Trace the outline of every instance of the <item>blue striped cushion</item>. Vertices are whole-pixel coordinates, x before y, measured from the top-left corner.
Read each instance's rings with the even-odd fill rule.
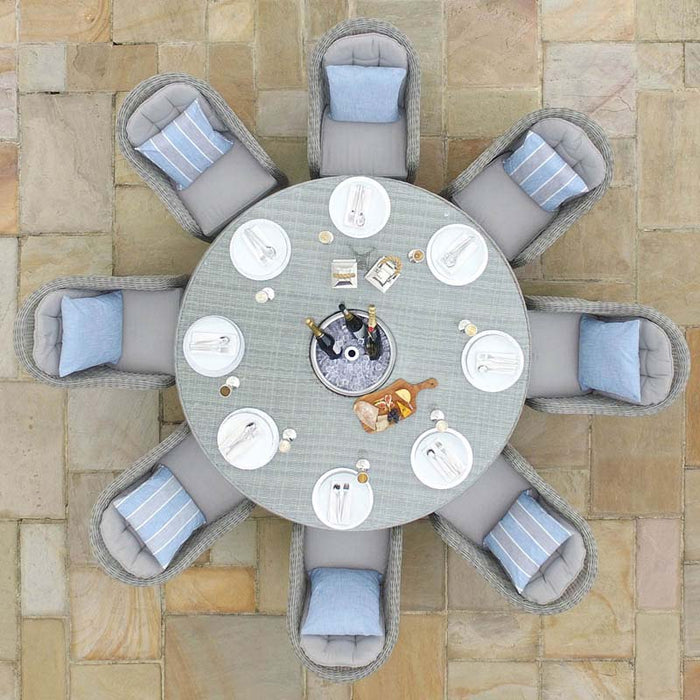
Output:
[[[528,130],[523,144],[510,155],[503,163],[505,171],[539,206],[549,212],[553,212],[568,199],[588,192],[588,187],[584,181],[541,136]]]
[[[545,511],[539,503],[526,492],[523,492],[500,521],[486,537],[483,544],[496,556],[510,577],[516,589],[521,593],[527,585],[539,571],[541,567],[557,549],[571,537],[573,533]]]
[[[176,553],[193,532],[205,523],[204,516],[196,504],[167,467],[160,465],[151,477],[127,495],[114,500],[115,507],[135,532],[145,546],[165,570]]]
[[[150,160],[176,183],[179,189],[187,188],[200,175],[231,149],[233,143],[213,129],[202,110],[198,100],[194,100],[178,117],[169,123],[159,132],[136,149]]]

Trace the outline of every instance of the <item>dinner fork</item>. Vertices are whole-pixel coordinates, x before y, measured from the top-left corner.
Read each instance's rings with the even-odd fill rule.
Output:
[[[343,486],[340,504],[340,512],[339,523],[345,523],[346,517],[346,505],[349,501],[350,495],[350,484],[346,481]]]
[[[238,433],[236,437],[229,442],[225,443],[224,448],[224,456],[228,457],[235,448],[254,437],[257,433],[258,426],[254,420],[245,425],[245,427]]]
[[[249,226],[243,230],[244,237],[253,251],[253,252],[257,254],[261,262],[266,263],[276,257],[277,253],[276,249],[262,238],[264,237],[253,227]]]
[[[450,269],[454,268],[464,252],[468,250],[473,244],[475,240],[474,235],[470,235],[454,246],[443,255],[441,259],[446,268]]]
[[[460,476],[464,469],[464,467],[460,462],[455,462],[452,456],[441,440],[436,440],[434,444],[442,455],[447,465],[453,473],[455,477]]]

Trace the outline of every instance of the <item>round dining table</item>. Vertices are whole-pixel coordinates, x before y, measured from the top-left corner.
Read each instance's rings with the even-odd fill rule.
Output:
[[[519,418],[526,395],[530,357],[529,327],[523,296],[511,268],[501,251],[472,219],[445,199],[408,183],[377,177],[391,201],[388,222],[376,235],[362,239],[347,237],[334,226],[329,213],[330,195],[344,178],[330,177],[302,183],[272,194],[253,206],[226,227],[209,248],[192,275],[183,297],[176,338],[176,381],[185,416],[199,444],[214,465],[244,495],[272,513],[308,526],[323,527],[312,506],[313,487],[324,473],[339,467],[355,468],[358,459],[367,459],[374,500],[370,514],[355,530],[369,530],[401,525],[432,513],[465,491],[503,450]],[[353,410],[353,398],[329,391],[314,374],[309,357],[310,332],[304,322],[309,315],[319,321],[337,312],[339,303],[361,310],[375,303],[379,319],[390,329],[396,344],[396,361],[387,383],[402,379],[414,384],[433,377],[438,386],[418,394],[414,413],[381,433],[366,433]],[[261,409],[273,419],[280,433],[291,427],[297,434],[288,452],[278,451],[266,465],[254,470],[237,469],[224,458],[217,445],[218,428],[230,413],[241,408]],[[468,439],[474,456],[468,477],[453,488],[439,489],[427,487],[412,473],[411,448],[417,437],[434,426],[429,414],[439,408],[450,426]],[[511,335],[525,355],[522,374],[510,388],[497,392],[481,391],[468,382],[462,369],[462,350],[469,339],[457,326],[466,318],[480,330],[498,330]],[[432,234],[448,224],[465,224],[478,230],[486,241],[489,261],[480,277],[466,286],[452,286],[438,281],[425,262],[413,264],[407,259],[410,249],[426,250]],[[233,320],[244,336],[245,350],[239,365],[231,372],[241,384],[225,397],[218,391],[227,377],[206,377],[192,369],[183,355],[183,337],[195,321],[210,314]],[[292,245],[289,263],[280,275],[264,282],[247,279],[234,268],[229,250],[233,234],[246,221],[269,219],[284,228]],[[369,266],[385,254],[403,260],[401,274],[384,294],[363,278]],[[334,259],[358,260],[358,288],[334,289],[331,284],[331,264]],[[256,293],[266,286],[274,290],[273,300],[256,304]],[[331,231],[334,241],[325,245],[318,240],[321,231]]]

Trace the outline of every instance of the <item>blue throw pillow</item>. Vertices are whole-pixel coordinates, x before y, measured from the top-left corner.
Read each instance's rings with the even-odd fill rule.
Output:
[[[160,465],[151,477],[125,496],[115,499],[114,506],[131,527],[141,541],[165,570],[180,548],[194,532],[206,522],[202,512],[178,480],[167,467]]]
[[[338,568],[315,568],[310,573],[311,595],[306,618],[301,630],[302,635],[322,635],[381,636],[384,632],[381,622],[380,605],[380,584],[382,576],[378,571]]]
[[[74,372],[107,363],[116,363],[120,359],[122,350],[123,303],[121,290],[93,297],[77,298],[64,297],[61,301],[62,333],[62,344],[59,363],[59,376],[64,377]]]
[[[381,123],[394,122],[399,119],[399,102],[400,92],[406,73],[405,68],[346,65],[331,65],[326,67],[330,96],[330,117],[335,121]]]
[[[511,579],[516,589],[521,593],[527,585],[539,572],[540,568],[573,533],[543,509],[541,505],[531,496],[523,491],[504,516],[484,540],[484,544],[498,559]]]
[[[503,161],[504,170],[516,184],[542,208],[549,212],[554,212],[568,199],[588,192],[588,187],[584,181],[541,136],[529,130],[522,145]]]
[[[583,315],[580,322],[578,382],[583,390],[596,390],[632,402],[639,402],[641,398],[640,360],[639,347],[640,322],[638,319],[626,321],[603,321],[591,316]]]
[[[178,189],[186,188],[220,158],[232,148],[233,143],[213,129],[201,108],[200,103],[196,99],[177,117],[166,125],[163,129],[136,149],[150,160],[176,183]]]

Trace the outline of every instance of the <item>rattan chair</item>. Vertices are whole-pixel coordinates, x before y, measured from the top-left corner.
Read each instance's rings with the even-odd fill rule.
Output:
[[[135,87],[126,97],[119,111],[116,124],[117,142],[122,153],[126,159],[160,199],[173,216],[184,229],[195,237],[210,242],[229,221],[260,199],[274,191],[289,184],[287,177],[276,165],[218,92],[205,82],[186,74],[178,73],[167,73],[148,78]],[[162,89],[176,83],[183,83],[193,88],[203,96],[223,127],[223,131],[232,135],[238,142],[234,147],[243,146],[268,177],[268,183],[241,205],[237,211],[232,211],[228,219],[211,232],[205,232],[178,194],[170,179],[148,159],[138,152],[129,138],[127,124],[134,113],[149,98]]]
[[[231,499],[232,508],[196,531],[179,550],[170,564],[164,571],[147,577],[138,576],[128,570],[116,559],[106,541],[101,528],[105,514],[113,500],[124,491],[146,479],[156,466],[163,463],[174,471],[173,463],[169,463],[169,457],[177,447],[182,450],[186,440],[194,444],[185,445],[191,452],[201,449],[196,444],[187,424],[183,423],[179,428],[125,471],[101,493],[93,508],[89,528],[90,545],[98,563],[107,574],[121,582],[135,586],[148,586],[161,584],[169,580],[190,566],[222,536],[241,523],[250,515],[255,506],[253,502],[245,498],[229,484],[224,482],[224,477],[213,472],[211,476],[219,482],[217,492],[217,507],[220,512],[227,497]],[[189,478],[202,489],[202,469],[206,467],[202,453],[189,463],[181,457],[179,478],[184,487],[183,473],[190,474]],[[197,503],[198,495],[192,493],[193,497]]]
[[[519,475],[522,485],[532,487],[538,492],[540,500],[553,512],[562,518],[580,534],[585,548],[585,556],[582,569],[557,600],[543,604],[534,602],[519,593],[497,559],[491,552],[467,537],[446,517],[438,512],[430,516],[433,527],[446,544],[475,568],[492,587],[518,609],[535,614],[556,614],[571,609],[590,591],[597,574],[597,547],[592,533],[587,523],[554,489],[541,479],[532,467],[515,449],[508,445],[501,454],[507,465]],[[468,500],[470,488],[452,504],[458,508],[461,500]],[[499,519],[504,513],[496,513]],[[489,475],[487,471],[481,478]],[[506,511],[510,505],[505,505]]]
[[[684,390],[688,380],[690,369],[690,353],[682,330],[668,317],[652,308],[634,303],[603,302],[589,301],[581,299],[539,296],[525,296],[527,310],[555,313],[588,314],[595,316],[627,319],[632,318],[646,319],[657,325],[666,336],[670,344],[673,367],[673,375],[668,393],[660,402],[647,405],[639,405],[593,392],[575,396],[559,397],[541,397],[531,396],[525,401],[528,405],[537,410],[550,413],[567,414],[590,414],[633,417],[655,414],[671,405]]]
[[[521,251],[511,256],[510,262],[513,267],[519,267],[532,262],[541,255],[602,197],[612,181],[613,171],[613,156],[610,144],[604,132],[598,124],[584,114],[573,110],[561,108],[547,108],[530,113],[522,118],[503,134],[494,140],[492,144],[463,171],[443,189],[440,195],[452,201],[458,195],[500,155],[511,150],[518,140],[536,123],[548,118],[558,118],[570,122],[583,130],[592,143],[601,154],[605,164],[605,175],[601,183],[582,196],[572,199],[562,205],[556,214]]]
[[[402,546],[402,529],[396,526],[389,531],[386,563],[381,592],[381,601],[385,632],[383,645],[373,660],[361,666],[325,665],[311,659],[304,648],[301,631],[309,590],[308,576],[305,561],[305,543],[307,528],[295,523],[292,533],[290,552],[290,575],[287,616],[287,629],[294,651],[305,667],[324,679],[339,683],[357,681],[373,673],[385,663],[391,654],[398,637],[400,616],[400,589]],[[322,562],[315,565],[344,566],[351,568],[372,568],[360,552],[360,561],[355,560],[350,563],[343,560],[345,553],[342,543],[333,548],[332,563]],[[330,537],[348,538],[354,536],[363,537],[373,533],[351,532],[316,531]]]
[[[324,69],[324,59],[330,47],[338,40],[353,36],[372,34],[380,34],[398,43],[406,54],[407,72],[403,96],[403,108],[405,112],[406,134],[405,179],[410,182],[414,181],[419,162],[420,142],[420,65],[418,57],[412,45],[406,36],[391,24],[375,19],[357,18],[341,22],[331,29],[319,39],[310,58],[308,79],[309,91],[308,134],[308,160],[311,178],[321,177],[323,168],[322,133],[325,112],[330,102],[328,84]],[[377,175],[396,176],[385,172],[380,173],[364,170],[360,172],[341,172],[323,173],[334,175]],[[384,127],[389,126],[382,124],[365,125],[370,128]],[[379,54],[375,65],[390,65],[382,62]],[[383,139],[375,139],[379,145]],[[368,65],[365,60],[361,65]]]
[[[99,386],[104,387],[139,389],[160,389],[174,384],[175,380],[173,374],[127,372],[103,365],[74,373],[65,377],[49,374],[38,366],[33,355],[34,344],[35,314],[40,303],[46,296],[55,291],[67,289],[105,292],[119,290],[151,291],[155,292],[185,287],[188,278],[184,276],[139,276],[129,277],[77,276],[57,279],[43,286],[27,297],[17,314],[14,325],[14,349],[21,365],[33,378],[60,388],[82,388]]]

